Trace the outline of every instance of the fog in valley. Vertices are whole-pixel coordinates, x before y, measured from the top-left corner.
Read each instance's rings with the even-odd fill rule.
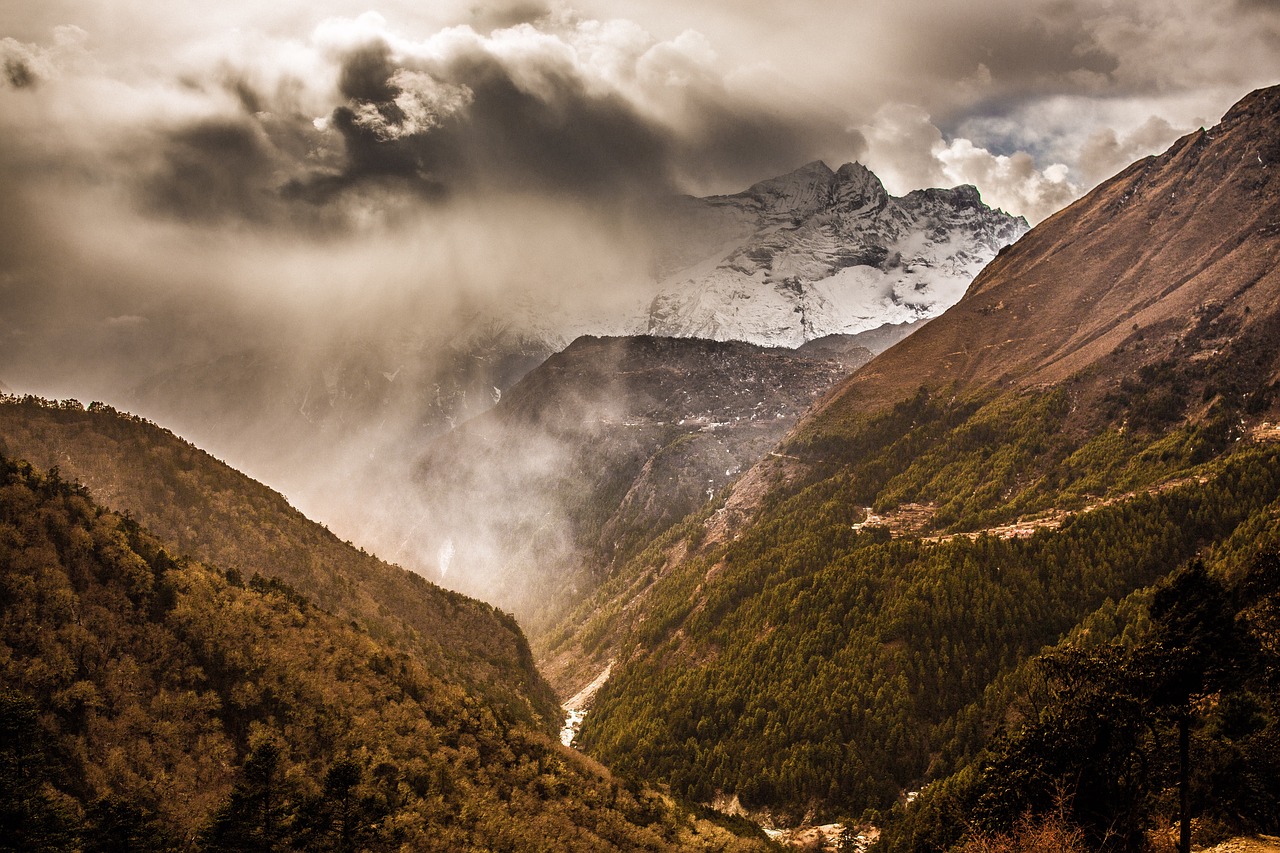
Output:
[[[672,196],[733,192],[816,159],[869,164],[893,192],[974,182],[988,203],[1039,221],[1121,166],[1203,122],[1246,86],[1230,68],[1276,73],[1266,28],[1234,46],[1230,64],[1207,50],[1192,89],[1154,61],[1160,38],[1134,39],[1113,24],[1089,29],[1087,14],[989,9],[985,44],[952,39],[947,14],[908,13],[889,3],[869,4],[861,22],[839,4],[807,3],[803,20],[781,21],[761,10],[748,26],[729,2],[691,11],[664,1],[642,11],[604,0],[585,4],[385,4],[378,13],[348,2],[279,4],[271,13],[233,1],[203,20],[151,1],[112,15],[90,4],[66,0],[30,7],[0,39],[0,390],[101,401],[150,418],[273,487],[340,536],[442,583],[526,614],[565,592],[522,583],[511,562],[565,563],[565,586],[577,582],[572,526],[563,497],[584,460],[563,434],[491,419],[472,426],[467,442],[441,443],[453,429],[488,410],[523,374],[582,334],[637,334],[678,240],[666,215]],[[625,415],[607,384],[576,405],[583,421],[607,423]],[[1159,28],[1134,0],[1112,16],[1152,35]],[[1248,22],[1251,4],[1238,3],[1211,21]],[[900,41],[873,44],[869,35],[897,22]]]

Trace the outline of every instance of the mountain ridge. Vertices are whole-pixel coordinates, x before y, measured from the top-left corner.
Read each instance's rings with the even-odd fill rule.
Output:
[[[889,322],[908,322],[934,316],[957,300],[984,263],[1027,230],[1027,221],[984,206],[974,186],[914,191],[898,199],[888,195],[879,179],[861,163],[847,163],[834,171],[822,161],[814,161],[787,174],[763,181],[738,194],[685,199],[667,234],[668,258],[662,262],[663,282],[649,309],[648,333],[667,336],[741,340],[775,346],[795,346],[822,335],[865,331]]]
[[[1280,146],[1262,125],[1273,127],[1280,112],[1280,87],[1252,92],[1229,110],[1217,126],[1182,137],[1166,153],[1140,160],[1039,225],[1022,241],[997,255],[943,321],[930,324],[925,335],[904,341],[856,374],[828,405],[839,409],[842,396],[861,408],[881,405],[909,390],[885,377],[905,375],[908,362],[917,368],[911,381],[926,385],[958,380],[962,386],[991,385],[1026,387],[1054,384],[1102,360],[1140,334],[1150,361],[1173,354],[1187,324],[1177,322],[1207,303],[1221,303],[1227,318],[1254,325],[1272,314],[1279,285],[1273,260],[1280,248]],[[1062,300],[1053,284],[1071,277],[1086,277],[1100,289],[1078,299]],[[1002,338],[991,316],[1005,313],[1025,334]],[[1075,329],[1055,346],[1044,333]],[[1192,175],[1203,190],[1187,201]],[[1143,284],[1154,279],[1164,282],[1156,292]]]
[[[73,401],[54,403],[33,398],[0,400],[0,452],[76,479],[119,510],[129,512],[167,542],[172,549],[252,578],[254,574],[283,580],[334,613],[360,621],[370,633],[414,650],[430,669],[455,678],[515,718],[550,731],[558,726],[558,705],[535,668],[523,634],[511,618],[489,605],[432,584],[422,577],[364,552],[302,515],[281,496],[155,424],[99,404],[86,408]],[[465,626],[471,619],[487,626],[483,631]]]

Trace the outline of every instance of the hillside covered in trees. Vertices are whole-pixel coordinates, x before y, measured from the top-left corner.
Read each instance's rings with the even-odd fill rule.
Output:
[[[579,654],[603,653],[628,661],[603,689],[582,733],[583,748],[620,768],[667,780],[691,797],[708,800],[718,791],[736,793],[748,807],[786,811],[794,821],[812,809],[851,816],[890,806],[902,791],[960,768],[986,744],[1014,698],[1005,677],[1091,615],[1112,613],[1109,630],[1123,632],[1129,623],[1115,610],[1132,592],[1158,582],[1179,565],[1274,516],[1280,506],[1280,456],[1275,445],[1238,442],[1219,426],[1182,427],[1141,438],[1106,431],[1082,443],[1065,435],[1066,406],[1050,398],[998,400],[961,412],[921,397],[868,423],[862,464],[840,466],[838,474],[777,491],[757,522],[735,542],[703,541],[696,556],[671,560],[690,540],[662,542],[644,555],[637,596],[582,609],[582,625],[552,638],[550,645],[579,643]],[[935,524],[962,531],[1056,504],[1077,510],[1029,535],[900,535],[881,525],[864,526],[867,508],[905,495],[934,507]],[[1001,451],[964,453],[966,435],[992,426],[982,413],[992,406],[1002,412]],[[874,453],[873,435],[893,418],[914,421],[913,427]],[[1004,467],[1029,474],[1021,490],[1000,481]],[[686,537],[708,536],[696,521],[683,530]],[[984,497],[965,483],[997,483]],[[1057,457],[1058,463],[1031,477],[1037,463]],[[902,453],[898,442],[914,443],[914,453]]]
[[[620,769],[663,780],[693,799],[730,798],[786,821],[865,816],[886,825],[885,843],[895,850],[934,850],[1032,831],[1051,817],[1084,847],[1135,850],[1186,811],[1204,828],[1277,831],[1277,810],[1266,792],[1278,769],[1274,596],[1280,461],[1276,444],[1280,279],[1276,267],[1280,186],[1266,164],[1280,125],[1280,88],[1247,96],[1215,128],[1183,138],[1162,156],[1141,161],[1037,228],[991,263],[958,306],[857,372],[781,445],[698,513],[653,543],[536,647],[570,687],[618,660],[581,730],[583,749]],[[1226,661],[1204,655],[1203,631],[1234,644]],[[1182,739],[1196,760],[1177,760]]]
[[[409,650],[436,675],[459,683],[512,718],[553,732],[560,713],[555,698],[536,670],[523,635],[513,619],[492,606],[431,584],[419,575],[384,562],[343,541],[290,506],[285,498],[155,424],[100,404],[84,407],[73,401],[55,403],[30,397],[0,399],[0,453],[27,461],[41,469],[57,468],[65,479],[82,483],[104,504],[128,514],[163,540],[173,553],[188,555],[248,578],[256,574],[285,581],[321,607],[357,622],[374,636]]]
[[[431,671],[418,654],[375,637],[358,623],[330,610],[278,578],[215,567],[178,556],[131,518],[101,509],[82,486],[0,455],[0,827],[0,848],[14,851],[123,850],[749,850],[765,845],[688,814],[663,797],[612,775],[531,726],[512,721],[480,695]]]

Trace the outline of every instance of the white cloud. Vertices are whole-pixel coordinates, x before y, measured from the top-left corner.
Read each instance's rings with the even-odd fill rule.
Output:
[[[1026,152],[1017,152],[1011,155],[997,155],[975,145],[967,139],[957,139],[935,153],[949,182],[957,184],[972,184],[979,187],[986,203],[1026,217],[1032,223],[1038,222],[1065,206],[1080,195],[1080,187],[1067,180],[1069,169],[1059,162],[1038,169],[1032,156]]]
[[[890,191],[899,194],[921,187],[972,184],[978,187],[986,203],[1026,217],[1034,224],[1079,196],[1081,188],[1069,180],[1069,168],[1056,162],[1039,168],[1030,152],[1018,151],[1009,155],[995,154],[965,138],[946,139],[923,109],[911,105],[891,104],[878,111],[872,123],[861,128],[868,142],[867,165],[880,176]]]

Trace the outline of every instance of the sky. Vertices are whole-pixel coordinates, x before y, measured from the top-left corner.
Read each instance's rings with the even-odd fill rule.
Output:
[[[1249,89],[1280,82],[1280,3],[1275,0],[989,0],[985,2],[685,0],[437,0],[433,2],[342,0],[176,4],[159,0],[0,0],[0,192],[0,292],[12,311],[0,324],[0,343],[52,360],[52,353],[14,339],[80,317],[80,339],[106,347],[125,334],[149,357],[164,357],[143,332],[161,304],[180,299],[181,317],[236,314],[240,335],[279,335],[261,321],[284,310],[295,332],[342,314],[353,327],[377,326],[388,314],[443,312],[460,298],[492,298],[511,282],[595,293],[628,285],[616,272],[643,248],[645,211],[665,194],[730,192],[814,160],[863,161],[898,195],[923,186],[977,185],[987,203],[1038,222],[1137,158],[1162,150],[1180,135],[1213,122]],[[427,270],[449,270],[445,281],[428,281]]]
[[[0,0],[0,385],[22,392],[111,402],[127,409],[145,384],[182,385],[185,367],[232,358],[261,372],[256,353],[290,354],[305,372],[320,353],[373,341],[447,341],[477,315],[497,317],[530,294],[587,305],[584,315],[603,316],[653,282],[656,211],[672,194],[731,193],[821,158],[834,168],[856,159],[871,168],[895,196],[926,186],[976,185],[985,202],[1038,223],[1139,157],[1160,152],[1181,135],[1211,124],[1248,91],[1280,82],[1280,0],[978,0],[928,3],[915,0],[574,0],[295,0],[182,3],[158,0]]]

